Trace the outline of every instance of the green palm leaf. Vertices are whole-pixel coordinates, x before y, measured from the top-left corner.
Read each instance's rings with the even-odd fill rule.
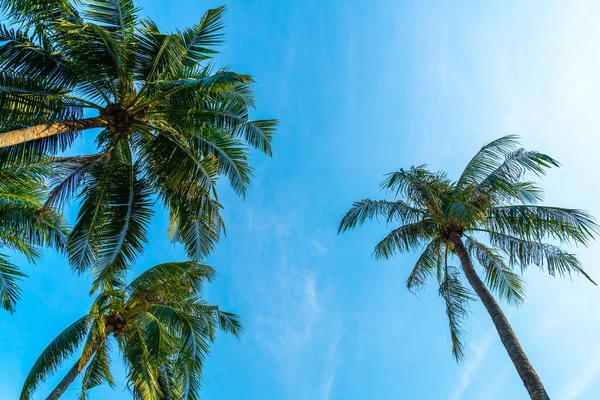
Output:
[[[377,259],[383,258],[387,259],[399,252],[409,251],[418,248],[428,241],[435,237],[437,226],[432,220],[423,220],[421,221],[404,225],[392,231],[376,245],[373,253]]]
[[[454,267],[446,266],[445,270],[445,274],[439,288],[439,294],[445,302],[447,317],[448,315],[449,325],[452,343],[452,354],[457,362],[464,360],[464,332],[462,326],[464,320],[469,313],[468,303],[475,300],[474,295],[461,284],[458,271]]]
[[[89,324],[89,320],[88,316],[84,316],[76,321],[59,334],[46,348],[37,359],[28,375],[26,379],[21,393],[20,400],[29,400],[32,394],[40,383],[44,382],[61,364],[65,359],[73,354],[85,337]]]
[[[0,255],[0,303],[2,308],[14,314],[16,302],[21,298],[21,290],[18,285],[22,278],[27,276],[19,270],[17,266],[8,262],[4,255]]]
[[[479,242],[471,236],[467,236],[465,244],[472,256],[484,267],[486,274],[486,280],[489,287],[498,293],[499,297],[515,305],[521,305],[524,300],[525,292],[524,283],[518,274],[514,273],[505,263],[502,257],[490,248]]]
[[[96,351],[86,369],[82,379],[80,400],[84,400],[88,399],[87,394],[89,390],[102,384],[107,383],[113,388],[115,384],[115,380],[110,370],[111,357],[110,353],[111,349],[111,344],[110,340],[106,340]]]

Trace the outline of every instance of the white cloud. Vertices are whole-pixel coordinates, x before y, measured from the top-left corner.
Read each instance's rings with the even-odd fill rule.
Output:
[[[496,336],[496,331],[492,329],[487,332],[480,341],[472,346],[472,351],[467,355],[468,359],[455,390],[450,399],[453,400],[459,400],[470,384],[473,376],[486,355],[492,343]]]
[[[337,362],[337,350],[341,337],[340,333],[330,344],[325,362],[326,366],[326,369],[321,387],[322,399],[325,400],[330,400],[331,395],[336,374]]]
[[[315,253],[321,256],[326,256],[328,252],[328,248],[322,244],[319,240],[313,239],[315,240],[312,240],[311,244]]]
[[[590,351],[590,359],[594,361],[584,363],[587,368],[579,368],[582,374],[578,374],[572,381],[570,381],[565,389],[558,394],[557,398],[560,400],[570,400],[578,398],[600,375],[600,353],[596,347],[595,351]]]
[[[341,332],[335,312],[326,309],[319,291],[317,275],[313,272],[297,269],[287,268],[278,273],[276,283],[265,286],[262,290],[271,291],[271,297],[276,301],[265,307],[262,313],[257,312],[253,325],[257,328],[254,334],[258,346],[273,360],[272,364],[275,372],[280,378],[291,398],[321,398],[325,400],[330,398],[336,375],[338,343],[341,337]]]
[[[263,288],[264,290],[277,291],[275,295],[268,296],[278,301],[261,313],[257,313],[256,324],[259,330],[257,334],[260,345],[264,347],[276,358],[281,361],[303,348],[310,342],[315,324],[319,317],[321,309],[316,290],[316,276],[308,272],[304,273],[296,270],[287,269],[279,273],[275,285]]]

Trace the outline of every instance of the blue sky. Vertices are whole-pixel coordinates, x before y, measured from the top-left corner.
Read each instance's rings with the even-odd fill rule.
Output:
[[[254,155],[255,177],[245,201],[237,198],[226,186],[222,188],[228,234],[209,261],[220,274],[207,293],[209,300],[243,316],[245,335],[239,340],[220,336],[206,366],[204,399],[487,399],[526,398],[526,393],[481,304],[475,304],[466,326],[468,343],[464,365],[453,363],[445,312],[433,281],[417,299],[403,285],[416,255],[405,255],[386,262],[372,260],[371,250],[387,229],[376,224],[337,237],[338,220],[355,199],[383,197],[377,187],[384,173],[424,162],[456,176],[482,143],[512,132],[522,136],[525,147],[549,153],[564,165],[544,178],[547,204],[585,209],[600,217],[598,177],[600,78],[600,2],[514,1],[414,1],[229,1],[226,19],[228,40],[219,59],[239,72],[252,74],[258,83],[256,117],[274,117],[282,120],[272,159]],[[600,395],[600,320],[595,309],[600,300],[600,290],[579,277],[563,280],[546,277],[534,268],[526,272],[528,299],[522,308],[504,308],[523,346],[553,399],[597,399]],[[26,270],[32,276],[24,284],[24,296],[15,315],[0,314],[0,399],[17,398],[22,382],[38,354],[56,334],[88,309],[89,279],[71,274],[66,261],[49,252],[45,261]],[[146,0],[136,2],[163,28],[182,28],[197,22],[205,10],[222,2]],[[162,261],[181,260],[184,253],[166,240],[166,216],[161,212],[155,218],[149,246],[136,268],[137,272]],[[599,244],[576,250],[591,275],[600,280]],[[129,399],[121,383],[115,390],[100,388],[91,392],[92,398]],[[36,398],[44,398],[66,369],[38,390]],[[63,398],[77,399],[79,385],[77,381]],[[122,383],[122,365],[116,356],[113,365]],[[90,148],[83,140],[79,149]]]

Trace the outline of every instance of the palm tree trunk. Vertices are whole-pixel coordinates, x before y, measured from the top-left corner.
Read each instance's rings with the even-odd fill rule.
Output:
[[[0,148],[14,145],[59,134],[68,132],[103,127],[107,123],[100,117],[93,117],[79,120],[58,122],[33,126],[0,133]]]
[[[467,250],[465,247],[459,234],[454,234],[450,239],[460,260],[462,268],[469,282],[489,313],[504,346],[527,390],[531,398],[535,400],[548,400],[550,399],[539,377],[529,361],[507,319],[502,310],[492,295],[478,276],[471,261]]]
[[[49,394],[46,400],[56,400],[60,398],[77,377],[87,363],[87,361],[82,365],[80,357],[75,364],[63,378],[53,391]]]

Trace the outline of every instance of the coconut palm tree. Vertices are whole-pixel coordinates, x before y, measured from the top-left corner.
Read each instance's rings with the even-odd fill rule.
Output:
[[[368,220],[383,218],[386,222],[401,224],[376,245],[374,252],[376,258],[388,259],[397,253],[413,251],[422,251],[407,281],[408,290],[415,291],[421,289],[429,276],[438,278],[440,296],[445,302],[452,342],[452,353],[457,360],[463,359],[462,322],[468,310],[468,304],[477,298],[470,290],[463,286],[458,269],[450,264],[451,256],[457,257],[467,280],[489,313],[503,344],[532,399],[549,399],[540,379],[528,359],[506,317],[492,293],[512,304],[521,305],[525,294],[523,281],[515,268],[519,267],[521,272],[531,264],[546,269],[549,274],[562,276],[580,272],[593,283],[576,257],[553,243],[587,244],[598,231],[598,227],[591,216],[580,210],[537,205],[542,197],[542,190],[533,182],[524,180],[526,173],[542,176],[547,168],[559,165],[553,158],[539,152],[517,149],[518,137],[506,136],[484,146],[471,160],[457,181],[451,181],[444,172],[431,172],[423,166],[414,167],[389,174],[381,187],[390,191],[398,198],[392,201],[365,199],[354,204],[341,220],[339,233],[354,228]],[[475,270],[474,261],[479,264],[485,277],[485,284]]]
[[[190,258],[198,259],[211,252],[223,228],[216,188],[217,179],[225,175],[236,192],[244,196],[251,174],[248,158],[250,146],[271,155],[271,141],[277,121],[249,119],[249,112],[254,106],[251,77],[222,69],[216,70],[207,62],[216,52],[213,48],[223,41],[222,24],[223,7],[207,11],[196,26],[173,33],[164,33],[148,18],[139,19],[133,0],[0,0],[0,7],[11,24],[0,26],[0,147],[17,159],[25,153],[32,159],[67,150],[78,136],[96,140],[96,153],[65,158],[55,178],[47,206],[59,208],[74,196],[80,196],[81,208],[68,245],[71,264],[81,273],[93,266],[96,274],[110,277],[112,269],[122,269],[134,261],[145,243],[154,201],[158,199],[169,211],[171,218],[170,238],[183,242]]]
[[[46,399],[58,399],[79,375],[83,373],[81,398],[86,399],[90,389],[105,383],[114,385],[114,379],[111,373],[111,350],[116,344],[127,368],[127,384],[135,398],[149,400],[182,399],[198,399],[204,360],[219,329],[237,336],[241,329],[238,317],[206,303],[202,297],[203,284],[214,276],[214,270],[209,266],[195,262],[188,261],[159,264],[142,273],[130,283],[126,283],[123,274],[115,274],[95,299],[89,313],[77,320],[58,335],[42,353],[34,364],[24,383],[20,400],[30,399],[35,389],[76,351],[78,347],[82,349],[77,361]]]
[[[6,157],[6,154],[0,154],[0,246],[24,255],[29,261],[34,262],[39,260],[41,247],[51,247],[60,251],[65,250],[68,231],[67,224],[59,213],[51,209],[43,209],[43,202],[45,198],[45,188],[46,178],[53,169],[56,160],[48,158],[25,164],[19,161]],[[15,306],[21,294],[18,282],[26,276],[19,267],[9,261],[9,256],[0,253],[0,306],[11,313],[15,312]]]

